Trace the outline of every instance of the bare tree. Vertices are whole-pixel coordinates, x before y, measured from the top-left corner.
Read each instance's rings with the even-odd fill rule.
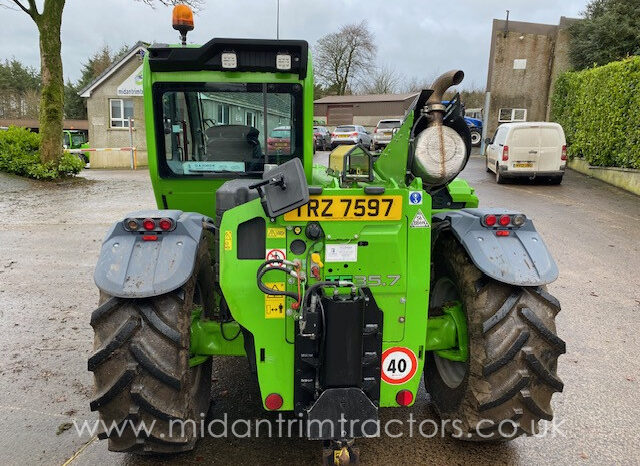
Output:
[[[363,92],[367,94],[389,94],[397,92],[401,81],[401,76],[396,70],[389,66],[383,65],[375,70],[366,80],[362,88]]]
[[[345,95],[354,85],[353,81],[362,77],[365,72],[372,67],[377,48],[374,42],[374,37],[364,21],[358,24],[344,25],[336,32],[328,34],[319,39],[315,48],[315,66],[316,74],[320,83],[339,95]]]
[[[61,55],[61,28],[62,16],[66,0],[45,0],[40,12],[35,0],[0,0],[0,6],[6,8],[24,12],[33,20],[38,30],[41,62],[41,76],[42,82],[40,107],[39,111],[40,129],[42,136],[40,152],[42,163],[57,163],[61,155],[64,105],[64,88],[63,71]],[[169,5],[179,3],[192,4],[197,7],[202,6],[202,0],[157,0],[161,5]],[[156,0],[137,0],[147,4],[153,6]]]
[[[411,93],[418,92],[424,89],[428,89],[437,76],[437,73],[432,73],[432,77],[412,77],[406,80],[400,87],[401,91],[405,93]]]

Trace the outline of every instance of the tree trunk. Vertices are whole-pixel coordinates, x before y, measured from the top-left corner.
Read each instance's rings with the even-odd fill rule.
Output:
[[[62,143],[64,100],[64,88],[63,71],[61,55],[61,36],[60,38],[62,16],[65,0],[45,0],[43,12],[34,19],[38,27],[41,63],[42,90],[39,116],[40,124],[40,132],[42,136],[41,145],[41,159],[43,163],[57,163],[62,155]]]

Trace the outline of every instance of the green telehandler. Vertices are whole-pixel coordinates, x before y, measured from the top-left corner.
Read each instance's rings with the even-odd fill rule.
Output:
[[[131,213],[113,225],[105,237],[94,277],[101,299],[90,320],[95,332],[95,351],[87,362],[96,384],[90,409],[98,411],[110,450],[139,453],[174,453],[193,449],[210,404],[213,356],[245,356],[255,376],[264,410],[291,412],[305,423],[305,437],[322,441],[324,464],[355,464],[361,455],[353,439],[379,435],[379,409],[413,406],[422,378],[445,430],[460,440],[497,441],[537,433],[539,420],[552,418],[551,397],[564,387],[557,375],[557,359],[566,345],[556,334],[555,319],[561,304],[545,289],[558,275],[557,267],[530,218],[514,209],[479,208],[474,189],[458,176],[470,157],[471,141],[458,99],[442,104],[444,91],[463,80],[463,71],[447,72],[419,94],[388,146],[375,156],[359,145],[339,148],[329,156],[328,166],[313,163],[313,71],[307,42],[294,40],[214,39],[199,47],[184,45],[193,20],[186,6],[174,9],[174,27],[182,33],[183,45],[152,45],[144,59],[144,98],[150,173],[158,209]]]

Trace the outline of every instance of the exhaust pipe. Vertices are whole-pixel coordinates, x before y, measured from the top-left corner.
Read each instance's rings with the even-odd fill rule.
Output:
[[[449,88],[462,82],[465,73],[461,70],[453,70],[443,74],[434,81],[431,86],[433,92],[424,105],[422,112],[427,118],[427,127],[419,133],[416,139],[413,153],[412,166],[411,170],[414,175],[421,177],[423,184],[428,187],[437,187],[442,186],[449,182],[463,169],[467,159],[467,152],[465,142],[456,130],[443,124],[443,120],[446,107],[442,102],[443,95]]]
[[[464,78],[464,72],[461,70],[452,70],[441,75],[432,83],[431,88],[433,92],[426,102],[424,110],[430,117],[430,122],[429,126],[436,124],[442,124],[442,118],[446,107],[442,104],[442,100],[445,93],[450,87],[461,83]]]

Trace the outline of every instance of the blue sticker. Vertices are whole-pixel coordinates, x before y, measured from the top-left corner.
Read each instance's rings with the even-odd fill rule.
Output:
[[[412,205],[421,205],[423,199],[422,192],[418,191],[411,191],[409,195],[409,204]]]

